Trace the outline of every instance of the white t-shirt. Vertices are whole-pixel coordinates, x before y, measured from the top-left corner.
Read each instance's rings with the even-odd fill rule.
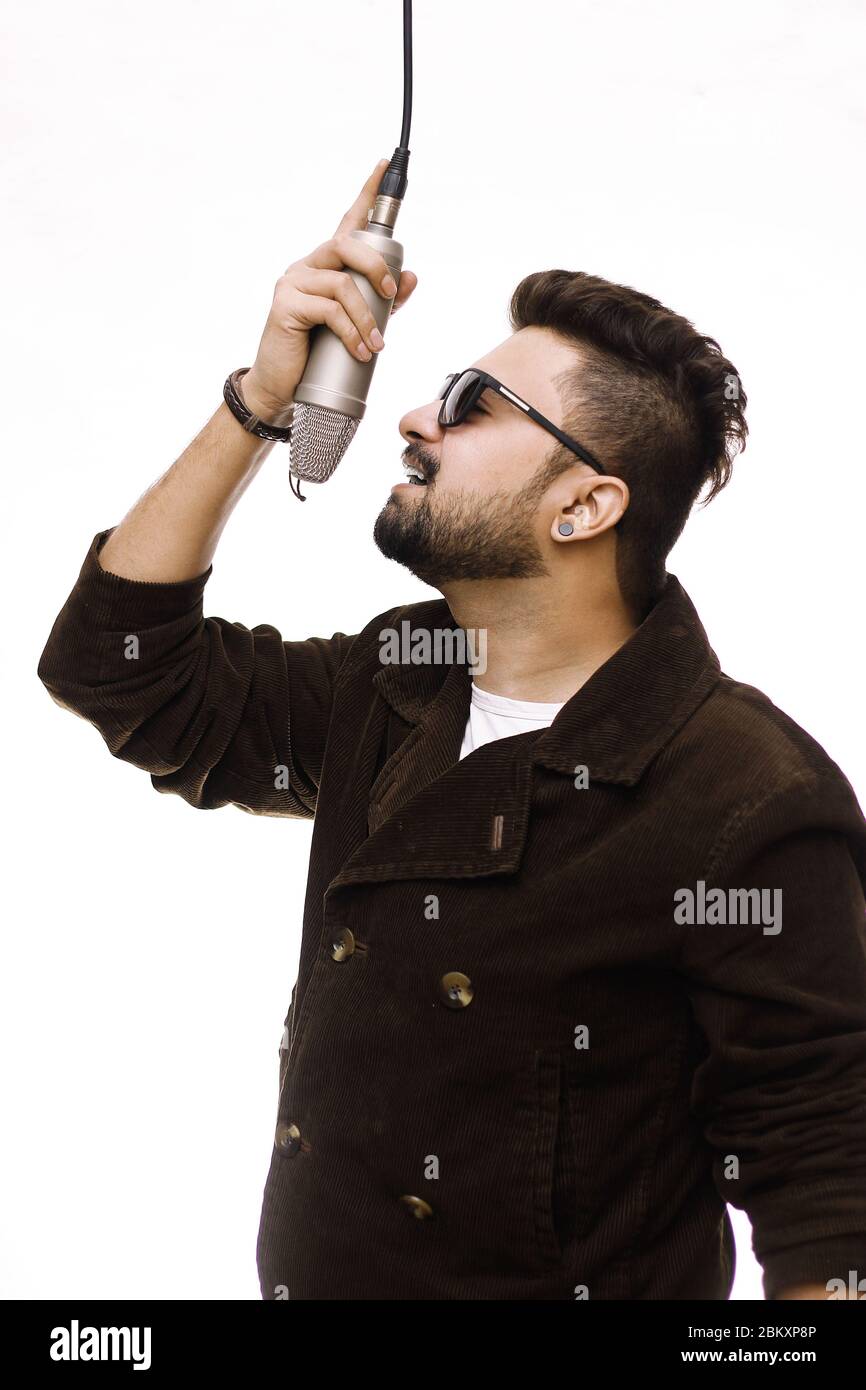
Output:
[[[459,759],[490,741],[523,732],[548,727],[562,708],[563,703],[545,703],[516,700],[492,693],[480,688],[473,679],[470,711],[465,731]]]

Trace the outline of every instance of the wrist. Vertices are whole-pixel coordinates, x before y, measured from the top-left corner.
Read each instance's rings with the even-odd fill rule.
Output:
[[[293,406],[276,402],[260,389],[251,369],[240,378],[236,388],[239,392],[244,403],[251,412],[262,420],[269,424],[285,427],[292,423]]]

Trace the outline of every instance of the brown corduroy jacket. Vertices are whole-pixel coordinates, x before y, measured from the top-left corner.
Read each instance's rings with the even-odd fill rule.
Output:
[[[409,619],[412,633],[457,627],[443,599],[407,605],[376,616],[360,634],[284,642],[276,629],[203,616],[203,589],[212,569],[184,583],[144,583],[108,574],[97,558],[110,529],[97,534],[39,661],[38,674],[54,698],[95,725],[113,754],[149,772],[153,786],[206,810],[232,804],[256,814],[315,818],[299,967],[280,1052],[278,1112],[256,1250],[264,1299],[726,1299],[735,1259],[726,1202],[747,1211],[768,1298],[789,1284],[866,1275],[866,825],[850,783],[822,748],[762,693],[723,674],[693,606],[675,575],[637,631],[569,700],[549,728],[493,741],[458,761],[472,684],[465,664],[385,664],[380,633]]]

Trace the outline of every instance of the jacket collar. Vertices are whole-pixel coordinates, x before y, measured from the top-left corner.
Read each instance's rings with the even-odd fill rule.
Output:
[[[466,664],[380,664],[380,651],[365,643],[357,657],[383,699],[369,711],[368,728],[357,749],[359,765],[354,776],[342,775],[344,846],[353,845],[327,892],[394,879],[514,874],[519,869],[529,834],[535,763],[573,776],[577,766],[586,765],[590,782],[636,783],[651,760],[717,683],[721,670],[695,610],[675,576],[669,575],[660,599],[636,631],[565,704],[549,728],[495,741],[484,748],[483,776],[474,775],[458,757],[471,701],[471,674]],[[408,617],[410,630],[460,630],[444,600],[408,605],[386,616],[394,628]],[[372,774],[390,708],[406,727],[376,776]]]
[[[718,682],[721,669],[696,610],[676,576],[669,572],[663,591],[648,615],[626,642],[570,698],[548,728],[540,731],[532,746],[530,762],[573,775],[577,764],[587,766],[589,780],[635,785],[656,753],[669,741]],[[392,709],[411,726],[427,722],[432,712],[443,712],[447,704],[450,724],[461,730],[469,714],[472,678],[467,667],[408,663],[383,665],[372,681]],[[409,616],[413,631],[424,628],[459,628],[444,599],[406,606],[396,615],[395,625]]]

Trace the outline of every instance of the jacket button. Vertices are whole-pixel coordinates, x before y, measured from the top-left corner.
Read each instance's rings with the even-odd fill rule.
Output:
[[[343,961],[353,954],[355,947],[355,939],[351,930],[345,928],[337,932],[333,939],[331,947],[331,954],[334,960]]]
[[[406,1205],[415,1217],[420,1220],[429,1217],[433,1215],[432,1207],[424,1200],[416,1196],[407,1194],[401,1196],[399,1200]]]
[[[275,1138],[275,1146],[281,1154],[288,1156],[294,1156],[300,1147],[300,1131],[297,1125],[282,1123],[277,1126]]]
[[[449,1007],[457,1009],[465,1007],[472,1001],[473,991],[471,981],[466,975],[459,972],[449,972],[441,978],[439,985],[439,992],[442,1002]]]

